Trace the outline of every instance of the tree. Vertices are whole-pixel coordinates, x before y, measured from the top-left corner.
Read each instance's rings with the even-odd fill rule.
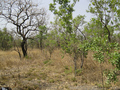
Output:
[[[76,2],[80,0],[73,0],[73,3],[70,2],[70,0],[54,0],[53,4],[50,4],[50,9],[53,13],[54,12],[55,15],[58,15],[59,21],[62,27],[63,31],[61,30],[63,32],[60,34],[61,40],[60,45],[65,52],[71,54],[69,55],[73,54],[74,67],[75,75],[76,77],[77,64],[76,62],[78,59],[79,56],[81,59],[81,69],[83,66],[84,58],[86,57],[87,53],[86,53],[88,50],[88,44],[85,42],[87,41],[81,42],[82,41],[78,39],[79,36],[85,39],[82,40],[86,40],[86,38],[82,31],[79,27],[83,25],[85,23],[84,18],[85,17],[80,15],[78,16],[74,19],[73,20],[72,14],[74,10],[73,7],[74,7]],[[57,9],[56,4],[57,4],[61,5],[59,7],[59,9]],[[80,34],[78,35],[77,33],[79,32]]]
[[[77,42],[79,42],[77,46],[76,44],[77,48],[77,53],[75,53],[79,55],[76,57],[80,57],[81,59],[81,67],[80,65],[81,69],[82,69],[84,61],[84,57],[85,59],[88,51],[88,49],[89,45],[86,37],[84,33],[83,34],[84,28],[85,27],[83,27],[86,22],[84,19],[85,19],[85,18],[84,14],[83,16],[81,15],[76,16],[73,20],[73,31],[78,40]]]
[[[27,40],[31,38],[35,33],[35,31],[37,31],[39,26],[44,24],[45,23],[45,19],[46,13],[44,9],[43,8],[39,9],[37,4],[36,6],[32,1],[33,0],[13,0],[15,1],[11,0],[5,0],[3,5],[2,6],[2,11],[0,16],[1,16],[0,18],[4,18],[7,22],[13,24],[16,28],[15,32],[22,37],[22,39],[21,46],[24,58],[26,55],[27,57]]]
[[[101,23],[103,28],[104,26],[104,32],[107,32],[108,37],[108,41],[111,42],[111,40],[113,32],[111,32],[109,27],[107,26],[109,25],[113,26],[115,28],[114,26],[117,25],[119,25],[118,21],[120,20],[119,17],[120,17],[119,14],[120,9],[119,6],[120,4],[118,0],[91,0],[91,5],[90,3],[88,12],[92,12],[90,13],[95,14],[100,22],[100,25]]]
[[[95,55],[94,53],[94,58],[101,63],[104,63],[105,57],[107,57],[109,62],[114,66],[115,66],[115,69],[113,70],[107,70],[106,73],[107,79],[107,83],[113,82],[117,80],[116,72],[120,70],[120,63],[119,65],[120,61],[119,44],[111,39],[115,39],[112,37],[116,34],[114,34],[116,30],[119,32],[119,28],[120,22],[119,24],[120,18],[120,4],[118,0],[91,0],[91,4],[89,6],[89,12],[93,13],[94,14],[97,16],[97,20],[95,20],[96,24],[97,25],[101,27],[100,28],[102,36],[101,36],[98,34],[96,34],[97,36],[93,38],[92,37],[92,41],[95,41],[93,42],[92,43],[92,49],[95,49],[92,51],[96,51]],[[98,30],[97,26],[96,26],[96,30]],[[103,89],[104,87],[104,82],[103,84]],[[103,71],[102,68],[101,66],[101,70]],[[90,24],[93,25],[94,27],[94,24]],[[89,29],[88,31],[90,31]],[[95,35],[95,33],[93,34]],[[103,74],[103,72],[101,73]],[[102,81],[103,83],[103,80]]]
[[[84,31],[86,34],[88,40],[89,38],[90,47],[89,49],[94,52],[94,56],[93,54],[94,59],[98,61],[100,64],[101,73],[102,77],[102,84],[104,89],[104,82],[103,75],[104,71],[107,77],[106,80],[107,78],[107,83],[110,83],[111,81],[113,82],[117,80],[116,72],[120,70],[120,61],[119,56],[120,58],[119,48],[120,50],[119,44],[115,41],[109,42],[108,37],[108,36],[107,32],[104,32],[104,28],[105,29],[102,25],[102,23],[100,23],[99,18],[92,18],[90,22],[91,23],[88,23],[85,27],[85,31]],[[109,70],[109,69],[105,71],[106,70],[102,67],[102,63],[104,63],[106,59],[107,57],[108,62],[110,62],[114,67],[115,65],[115,69],[111,70]],[[110,31],[112,32],[114,31],[112,26],[108,25]],[[113,36],[115,35],[114,33]]]
[[[72,53],[70,48],[71,48],[72,45],[70,44],[75,42],[73,40],[77,39],[76,38],[74,34],[72,34],[73,30],[72,32],[72,18],[73,20],[72,14],[74,10],[73,7],[74,7],[76,2],[80,0],[73,0],[73,3],[71,4],[70,0],[53,0],[53,4],[52,2],[49,6],[50,11],[51,11],[56,15],[58,15],[60,23],[62,27],[62,29],[63,27],[65,31],[63,33],[62,31],[61,38],[62,43],[61,41],[61,46],[63,49],[64,50],[68,53],[71,54]],[[57,9],[56,4],[57,4],[61,5],[59,7],[59,9]],[[76,71],[76,62],[74,63],[75,69]],[[75,60],[72,61],[76,61],[76,58],[78,57],[75,57]],[[75,51],[75,47],[74,49],[71,49]],[[71,43],[70,41],[71,39]],[[74,57],[75,55],[76,55],[75,53]]]
[[[50,56],[50,60],[51,58],[51,56],[53,52],[57,45],[56,44],[55,35],[54,31],[52,31],[48,34],[47,35],[47,39],[44,41],[46,41],[45,44],[46,47],[49,52]]]
[[[0,30],[0,49],[4,50],[8,50],[12,47],[13,43],[12,45],[13,42],[13,39],[12,35],[11,35],[8,33],[7,28],[3,28],[3,30]]]
[[[83,32],[83,25],[87,22],[83,19],[85,19],[85,15],[80,15],[76,16],[73,20],[73,30],[76,35],[77,36],[82,35],[84,41],[85,39],[86,41],[86,37],[84,33]],[[78,34],[78,32],[79,32],[79,33]]]
[[[47,33],[47,28],[44,24],[44,26],[39,26],[39,34],[37,35],[35,39],[36,39],[39,45],[41,50],[43,49],[43,40],[47,37],[45,36]]]
[[[74,10],[73,7],[74,7],[76,2],[80,0],[73,0],[73,2],[74,3],[70,4],[70,0],[53,0],[53,4],[52,2],[49,7],[50,11],[51,11],[56,15],[58,15],[60,21],[62,26],[64,26],[62,27],[66,29],[66,33],[72,33],[72,25],[71,27],[72,21],[72,14]],[[59,7],[59,11],[56,6],[57,4],[61,5]]]
[[[17,37],[15,37],[13,43],[14,48],[13,48],[19,55],[21,61],[22,55],[21,54],[21,50],[19,49],[21,41],[21,39]]]
[[[61,34],[65,32],[65,28],[63,28],[63,25],[62,27],[60,20],[59,22],[59,18],[57,14],[54,18],[54,21],[52,22],[50,22],[51,27],[50,25],[50,31],[51,29],[53,33],[54,32],[53,36],[54,34],[54,38],[58,47],[60,47],[60,41],[61,43],[60,38]]]
[[[100,19],[98,18],[93,18],[89,21],[91,22],[89,22],[85,25],[85,29],[84,32],[87,37],[87,40],[88,38],[90,42],[91,39],[89,38],[102,37],[107,37],[105,36],[109,34],[107,32],[100,21]],[[109,31],[111,32],[111,36],[113,36],[113,34],[114,30],[112,26],[108,25],[107,27],[109,27]]]
[[[85,26],[85,30],[84,32],[85,34],[87,39],[88,39],[90,46],[90,48],[89,49],[94,52],[93,56],[95,61],[96,59],[100,64],[101,73],[102,79],[102,84],[104,89],[104,82],[103,75],[104,77],[103,73],[104,75],[104,71],[107,77],[106,80],[107,78],[107,83],[110,83],[111,80],[113,82],[117,80],[116,75],[115,73],[120,70],[120,68],[118,68],[120,64],[118,63],[120,62],[119,57],[120,57],[119,50],[120,49],[119,44],[115,41],[117,40],[115,40],[111,42],[109,42],[108,37],[108,36],[107,32],[104,32],[104,27],[102,27],[102,25],[99,20],[99,18],[92,18],[90,22]],[[106,70],[102,67],[102,63],[104,63],[107,59],[109,63],[110,62],[115,68],[116,69],[111,70],[109,69],[105,71]],[[108,25],[110,31],[113,32],[113,30],[112,26]],[[114,33],[113,36],[115,35]]]

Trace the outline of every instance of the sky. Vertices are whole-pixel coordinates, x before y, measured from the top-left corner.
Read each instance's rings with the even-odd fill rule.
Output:
[[[85,15],[86,17],[85,16],[85,21],[90,21],[91,17],[92,19],[92,14],[86,12],[87,9],[88,11],[88,6],[90,2],[90,0],[79,0],[81,1],[77,2],[74,8],[75,10],[73,13],[73,18],[80,14],[81,15]],[[53,0],[32,0],[36,2],[35,3],[39,4],[40,8],[45,8],[48,14],[49,18],[49,22],[52,21],[54,21],[53,17],[54,19],[54,14],[50,11],[49,10],[49,4],[53,2]],[[4,21],[0,21],[0,27],[3,28],[5,27]],[[8,24],[7,26],[9,27],[11,25]]]
[[[80,14],[81,15],[85,15],[86,16],[85,20],[88,21],[92,18],[92,14],[86,12],[87,9],[88,11],[88,6],[90,2],[90,0],[79,0],[81,1],[77,2],[74,8],[75,10],[73,14],[73,18]],[[48,21],[53,21],[54,19],[53,20],[54,14],[53,16],[52,12],[49,11],[49,4],[53,2],[53,0],[37,0],[37,3],[40,3],[40,6],[46,9],[49,15],[50,20]]]

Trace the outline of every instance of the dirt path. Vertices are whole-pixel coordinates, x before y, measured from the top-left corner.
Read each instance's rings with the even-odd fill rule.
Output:
[[[42,90],[104,90],[102,89],[104,88],[99,88],[96,86],[87,86],[83,85],[85,86],[81,86],[67,87],[57,86],[53,86],[45,88],[40,89]],[[120,90],[120,88],[114,87],[108,89],[103,89],[105,90]]]
[[[103,90],[100,88],[95,87],[97,86],[76,86],[72,87],[74,86],[68,87],[64,87],[58,86],[60,87],[52,87],[44,89],[41,90]]]
[[[52,85],[53,84],[44,86],[44,88],[41,87],[41,90],[103,90],[103,89],[103,88],[99,88],[97,86],[87,85],[71,86],[68,86],[64,84],[62,85],[63,84],[57,85],[54,84]],[[120,87],[112,87],[108,89],[105,89],[105,87],[104,90],[119,90],[120,90]]]

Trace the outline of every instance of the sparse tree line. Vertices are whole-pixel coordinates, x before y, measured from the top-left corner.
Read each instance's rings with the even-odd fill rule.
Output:
[[[3,30],[0,30],[0,49],[3,50],[8,50],[13,47],[11,46],[13,45],[12,42],[13,40],[13,36],[9,34],[6,28],[3,28]]]
[[[20,46],[24,57],[27,56],[27,48],[38,48],[42,50],[45,48],[49,51],[51,57],[51,55],[55,48],[61,48],[63,49],[65,53],[69,53],[73,58],[74,64],[75,77],[77,75],[77,71],[82,69],[84,63],[84,59],[87,58],[88,52],[89,51],[94,51],[94,56],[93,54],[94,59],[101,63],[104,63],[106,57],[108,60],[115,68],[114,70],[108,70],[107,69],[106,74],[108,77],[108,82],[117,80],[116,75],[116,71],[117,73],[120,69],[120,51],[119,53],[120,45],[120,31],[119,33],[120,27],[120,2],[117,0],[90,0],[91,3],[88,8],[87,12],[89,12],[97,16],[94,17],[96,18],[91,18],[90,22],[86,22],[85,20],[85,16],[83,15],[79,15],[74,18],[73,19],[72,13],[74,12],[74,8],[75,4],[80,0],[73,0],[72,4],[69,0],[53,0],[53,3],[50,4],[50,11],[54,13],[56,15],[53,22],[52,21],[48,27],[46,19],[47,15],[46,11],[42,8],[41,9],[36,6],[38,5],[33,4],[32,0],[3,0],[0,6],[1,6],[1,11],[0,18],[4,18],[7,22],[13,24],[15,27],[12,33],[13,34],[9,34],[6,27],[0,31],[0,49],[3,50],[7,50],[11,48],[16,47],[18,47],[14,49],[17,50],[20,55],[21,58],[21,54],[19,52],[19,48]],[[81,65],[79,69],[77,66],[77,59],[78,61],[80,57],[81,63]],[[57,8],[56,4],[60,4],[59,9]],[[101,69],[102,71],[102,66]]]

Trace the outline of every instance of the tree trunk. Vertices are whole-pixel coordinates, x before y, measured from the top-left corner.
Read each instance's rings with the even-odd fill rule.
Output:
[[[73,60],[74,62],[74,73],[76,77],[76,75],[77,66],[76,61],[77,59],[76,52]]]
[[[82,69],[84,61],[84,52],[82,52],[81,55],[81,69]]]
[[[43,49],[42,42],[42,38],[40,38],[40,49],[42,50]]]
[[[81,69],[82,69],[84,61],[84,58],[82,56],[81,61]]]
[[[105,27],[107,29],[108,33],[108,41],[111,42],[111,36],[110,31],[107,26],[106,24]]]
[[[26,55],[27,57],[27,42],[26,38],[23,38],[23,41],[21,42],[21,46],[24,58]]]

